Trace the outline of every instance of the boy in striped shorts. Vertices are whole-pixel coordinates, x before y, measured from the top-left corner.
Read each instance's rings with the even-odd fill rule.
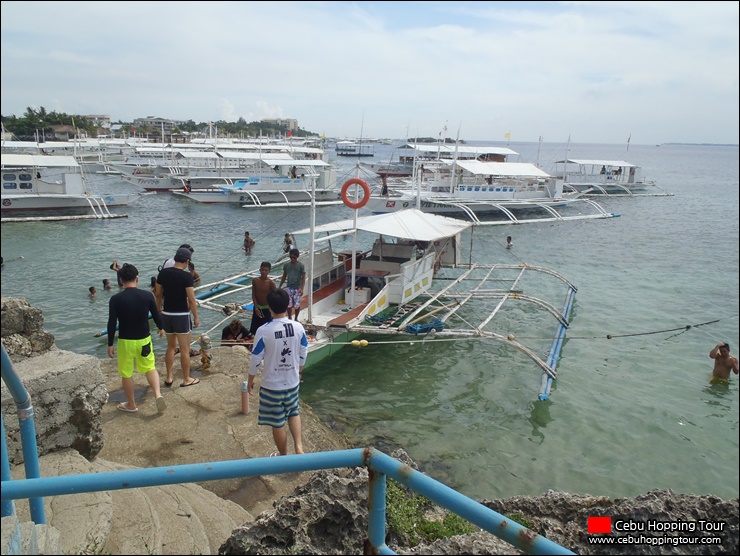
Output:
[[[293,439],[296,454],[304,454],[302,446],[299,398],[299,386],[303,367],[307,358],[308,342],[304,328],[301,323],[287,318],[289,299],[288,293],[282,289],[273,289],[267,295],[267,301],[274,320],[260,326],[255,335],[249,370],[248,385],[248,394],[253,395],[255,377],[260,373],[260,365],[264,362],[259,397],[258,425],[272,426],[273,437],[278,451],[270,455],[284,455],[288,453],[287,443],[286,420]]]

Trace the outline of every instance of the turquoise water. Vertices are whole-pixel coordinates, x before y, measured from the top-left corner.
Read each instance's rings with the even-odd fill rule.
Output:
[[[351,436],[358,445],[372,444],[383,450],[402,445],[429,475],[477,499],[541,493],[548,489],[617,497],[635,495],[653,488],[669,488],[677,492],[738,497],[738,377],[727,386],[709,386],[710,350],[718,341],[727,341],[738,355],[738,329],[738,149],[734,147],[654,146],[570,145],[569,157],[623,159],[642,165],[645,174],[675,196],[602,199],[605,208],[622,216],[607,220],[492,227],[475,231],[483,246],[475,255],[489,260],[525,262],[554,268],[579,288],[550,401],[536,402],[540,373],[529,358],[501,344],[478,340],[373,343],[361,350],[348,348],[311,370],[302,387],[302,397],[332,427]],[[310,225],[308,212],[274,208],[257,212],[237,207],[200,205],[168,194],[156,194],[125,210],[129,218],[106,221],[7,223],[2,224],[2,296],[23,296],[44,312],[46,329],[55,335],[58,347],[106,358],[105,339],[92,337],[106,325],[108,292],[89,301],[86,288],[114,275],[108,268],[113,258],[138,265],[144,283],[182,242],[195,246],[194,262],[206,283],[278,258],[284,232]],[[317,222],[349,217],[352,212],[342,206],[319,208]],[[548,145],[540,153],[541,164],[564,157],[566,145]],[[225,316],[201,309],[201,332],[216,326]],[[527,162],[536,160],[537,144],[510,144]],[[257,242],[253,254],[246,258],[239,247],[247,229]],[[100,178],[99,188],[132,190],[134,186]],[[378,146],[376,160],[387,160],[391,148]],[[513,235],[514,249],[504,250],[505,236]]]

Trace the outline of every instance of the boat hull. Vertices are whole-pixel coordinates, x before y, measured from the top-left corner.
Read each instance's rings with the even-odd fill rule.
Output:
[[[438,214],[456,214],[465,213],[469,210],[479,214],[488,214],[499,213],[503,207],[509,210],[538,209],[545,207],[561,207],[581,195],[570,195],[558,199],[548,198],[496,199],[492,198],[486,199],[465,199],[453,197],[421,197],[420,208],[423,212]],[[417,204],[416,198],[412,196],[401,195],[396,197],[371,197],[365,208],[371,212],[377,214],[389,213],[410,208],[416,208]]]
[[[70,210],[90,210],[92,206],[96,209],[106,207],[126,206],[139,199],[140,195],[135,195],[113,195],[91,196],[61,195],[27,195],[9,196],[3,195],[1,203],[2,212],[25,211]]]
[[[217,190],[193,190],[188,193],[183,191],[172,191],[173,194],[187,198],[194,201],[206,204],[221,204],[225,203],[247,205],[251,204],[258,205],[276,203],[303,203],[311,201],[311,193],[307,191],[277,191],[273,192],[267,191],[238,192]],[[337,199],[337,190],[322,190],[315,193],[316,201],[331,201]]]

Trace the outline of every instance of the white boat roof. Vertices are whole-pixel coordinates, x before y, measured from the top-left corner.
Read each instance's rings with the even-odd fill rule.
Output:
[[[305,167],[310,166],[329,166],[328,163],[320,159],[293,159],[290,154],[283,152],[235,152],[223,153],[219,152],[218,154],[221,158],[236,160],[250,160],[256,162],[260,160],[271,166],[301,166]]]
[[[4,140],[2,143],[2,149],[39,149],[39,143],[32,141],[21,141]]]
[[[216,159],[220,158],[218,154],[212,151],[177,151],[176,158],[195,159]]]
[[[313,160],[309,159],[305,160],[263,158],[262,160],[267,164],[273,166],[294,166],[298,167],[319,166],[329,166],[329,164],[321,160]]]
[[[420,152],[431,152],[435,153],[439,151],[440,153],[453,154],[457,151],[458,154],[474,155],[477,156],[485,154],[495,154],[508,156],[520,154],[506,147],[492,146],[448,145],[450,144],[441,145],[433,144],[417,144],[407,143],[407,147]]]
[[[266,160],[267,156],[271,160],[294,160],[289,154],[282,152],[231,152],[225,153],[219,152],[218,155],[223,158],[231,159],[254,160]]]
[[[604,166],[627,167],[636,167],[636,165],[622,160],[611,160],[589,159],[567,159],[565,160],[561,160],[554,162],[557,164],[561,164],[565,163],[583,165],[599,165]]]
[[[535,165],[530,163],[498,162],[482,162],[474,160],[457,160],[456,165],[473,174],[478,175],[506,176],[527,177],[540,177],[545,178],[552,177],[548,173],[542,170]]]
[[[56,156],[44,155],[22,154],[16,154],[2,153],[0,162],[3,167],[29,167],[33,166],[38,167],[78,167],[79,165],[74,156]]]
[[[357,229],[386,236],[416,241],[433,241],[454,236],[471,227],[473,223],[433,214],[414,209],[407,209],[390,213],[364,216],[357,218]],[[326,224],[315,226],[315,233],[349,231],[354,228],[354,219],[347,219]],[[310,228],[306,228],[293,233],[300,234],[310,234]]]

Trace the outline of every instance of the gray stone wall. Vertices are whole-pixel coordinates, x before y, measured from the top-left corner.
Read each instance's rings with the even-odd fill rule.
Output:
[[[33,419],[36,433],[37,450],[40,455],[71,447],[88,459],[98,454],[104,445],[100,414],[108,396],[105,380],[101,371],[100,361],[95,357],[59,350],[54,345],[54,337],[43,330],[43,317],[40,309],[32,307],[24,298],[8,298],[2,297],[2,344],[13,363],[13,367],[31,399],[32,412],[26,411],[19,414],[16,402],[3,380],[2,387],[2,406],[10,464],[23,463],[23,458],[19,419]]]

